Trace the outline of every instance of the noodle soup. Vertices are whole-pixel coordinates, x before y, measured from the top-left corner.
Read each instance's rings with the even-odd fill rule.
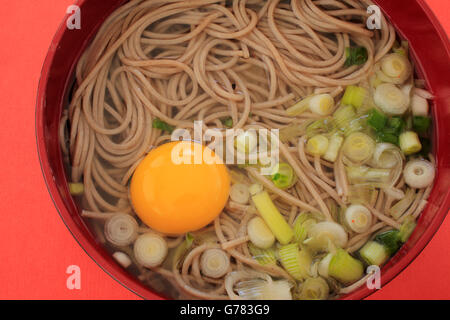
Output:
[[[368,14],[369,1],[234,1],[140,1],[128,2],[110,16],[78,63],[73,94],[60,126],[60,139],[70,178],[69,186],[92,230],[120,264],[153,289],[171,298],[214,299],[334,299],[363,285],[371,274],[366,272],[368,266],[382,266],[396,253],[412,232],[431,190],[435,174],[434,158],[431,153],[429,100],[433,97],[425,90],[423,81],[414,78],[414,67],[409,58],[408,44],[397,38],[393,27],[384,17]],[[367,20],[379,18],[379,29],[368,28]],[[196,157],[196,151],[213,159],[211,163]],[[276,161],[264,161],[276,155]]]

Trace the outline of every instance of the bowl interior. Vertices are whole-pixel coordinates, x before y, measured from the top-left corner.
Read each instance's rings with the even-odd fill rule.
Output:
[[[120,283],[141,297],[148,299],[156,299],[163,298],[146,287],[117,264],[95,238],[80,216],[77,208],[69,192],[58,139],[58,127],[63,108],[67,104],[75,67],[81,55],[105,19],[127,0],[83,0],[79,4],[83,17],[81,29],[70,30],[66,28],[66,19],[62,23],[53,40],[43,67],[38,93],[36,115],[36,129],[38,149],[42,170],[48,188],[57,209],[67,227],[84,250],[99,266]],[[409,41],[412,55],[419,77],[425,79],[430,90],[436,97],[432,106],[433,110],[435,130],[434,137],[434,152],[437,163],[437,174],[436,181],[427,206],[419,219],[417,228],[408,241],[392,259],[382,269],[382,285],[388,282],[406,267],[425,247],[439,227],[450,208],[450,134],[450,112],[450,47],[448,38],[430,10],[422,0],[375,0],[403,38]],[[362,299],[372,292],[365,285],[342,299]]]

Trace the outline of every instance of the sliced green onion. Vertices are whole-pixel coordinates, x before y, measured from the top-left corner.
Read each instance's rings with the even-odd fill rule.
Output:
[[[329,287],[326,281],[320,277],[315,278],[307,278],[301,286],[301,291],[299,297],[300,300],[324,300],[328,298],[329,294]]]
[[[221,123],[226,127],[228,128],[232,128],[233,126],[233,121],[231,117],[229,117],[221,119]]]
[[[296,178],[292,167],[287,163],[278,163],[274,168],[271,175],[271,179],[275,186],[281,189],[286,189],[291,187],[295,184]]]
[[[256,185],[251,187],[250,192],[252,195],[252,199],[258,211],[268,226],[271,230],[275,237],[281,244],[285,244],[289,243],[292,239],[294,235],[293,231],[289,224],[286,221],[272,201],[267,191],[257,191],[261,188]]]
[[[349,122],[355,119],[357,114],[354,107],[350,105],[345,105],[338,108],[333,115],[333,117],[334,123],[336,128],[342,130],[346,128],[348,126]]]
[[[363,104],[367,96],[367,90],[364,88],[351,85],[347,87],[343,97],[341,101],[341,104],[346,105],[351,105],[357,108],[360,108]]]
[[[78,196],[83,194],[84,192],[84,184],[82,183],[69,183],[69,190],[71,195]]]
[[[309,138],[319,134],[328,133],[332,131],[334,127],[333,122],[330,118],[324,118],[326,119],[317,120],[307,126],[306,131],[306,136]]]
[[[357,204],[351,204],[346,210],[344,216],[346,225],[352,230],[357,233],[363,233],[367,231],[371,227],[372,221],[372,214],[365,206]]]
[[[281,263],[284,269],[295,279],[301,281],[309,276],[309,271],[312,261],[310,254],[305,250],[300,250],[298,244],[287,244],[279,247],[278,251],[278,255]]]
[[[413,95],[412,99],[411,100],[411,104],[412,112],[414,116],[422,116],[427,117],[429,108],[428,101],[424,98],[418,95]]]
[[[230,259],[228,254],[222,249],[212,248],[213,249],[208,249],[203,252],[200,259],[200,266],[202,274],[208,277],[217,279],[222,277],[229,271],[230,263]]]
[[[271,247],[275,243],[275,239],[274,235],[263,219],[259,217],[255,217],[248,222],[247,228],[247,232],[251,242],[256,246],[262,249],[266,249]]]
[[[382,131],[387,123],[388,119],[385,115],[376,109],[375,108],[370,110],[368,116],[367,120],[367,124],[377,131]]]
[[[348,252],[343,249],[339,248],[333,256],[330,261],[328,274],[332,277],[344,284],[350,284],[360,279],[364,275],[364,270],[362,262],[352,257]]]
[[[249,251],[253,258],[257,260],[261,265],[274,264],[276,264],[277,258],[276,260],[276,255],[275,250],[273,247],[268,249],[263,249],[259,248],[252,243],[250,242],[248,245]]]
[[[158,129],[163,130],[161,131],[166,131],[171,134],[174,131],[175,127],[170,125],[163,121],[159,119],[154,119],[153,122],[152,127]]]
[[[343,147],[343,154],[350,160],[355,163],[362,164],[368,161],[372,156],[375,150],[375,142],[372,138],[365,134],[361,132],[356,132],[348,136],[345,141]]]
[[[420,140],[416,132],[412,131],[408,131],[403,133],[399,136],[399,144],[401,149],[405,155],[410,155],[419,152],[422,148],[422,144],[421,146]]]
[[[329,145],[329,141],[327,137],[324,135],[315,135],[315,136],[309,139],[306,145],[306,152],[312,155],[316,155],[321,156],[325,154],[328,149]]]
[[[381,69],[384,74],[391,79],[393,84],[400,84],[406,81],[412,72],[412,68],[411,64],[406,56],[397,53],[393,53],[385,56],[380,62],[381,64]]]
[[[399,234],[400,240],[404,243],[406,242],[414,230],[417,225],[414,218],[410,216],[409,216],[402,225],[399,230]]]
[[[296,219],[293,226],[294,234],[294,240],[298,243],[302,243],[307,237],[309,229],[315,224],[317,223],[316,219],[312,218],[311,214],[305,213],[301,213]]]
[[[377,132],[376,135],[377,141],[382,142],[398,145],[399,141],[398,135],[392,134],[393,133],[381,132]]]
[[[398,147],[393,144],[387,143],[378,143],[375,148],[375,149],[371,163],[374,166],[379,168],[390,169],[402,164],[403,160],[403,155],[401,151]]]
[[[347,177],[351,184],[366,183],[387,183],[391,176],[391,169],[380,169],[372,168],[364,166],[358,167],[346,167]]]
[[[368,61],[368,52],[366,48],[361,46],[356,46],[358,47],[347,47],[345,48],[346,56],[345,66],[348,67],[355,65],[361,65]]]
[[[286,110],[286,113],[290,116],[296,116],[301,114],[309,109],[310,111],[319,115],[325,116],[331,114],[334,107],[334,101],[333,97],[329,94],[319,94],[317,95],[313,95],[305,98]]]
[[[329,276],[329,267],[331,260],[333,257],[333,253],[329,253],[319,262],[318,271],[319,275],[320,275],[325,278],[328,278]]]
[[[408,109],[409,103],[409,99],[407,95],[401,90],[393,84],[386,83],[378,86],[375,91],[374,98],[375,104],[384,112],[388,114],[396,115],[400,115],[404,113]]]
[[[307,110],[308,110],[310,101],[313,97],[314,96],[310,96],[303,99],[287,109],[286,110],[287,115],[288,115],[293,117],[299,115]]]
[[[435,175],[435,169],[431,162],[424,160],[419,159],[415,159],[409,161],[405,166],[403,173],[404,178],[406,184],[412,188],[421,189],[427,187],[433,183]]]
[[[333,134],[335,135],[332,135],[329,141],[329,145],[327,150],[323,156],[323,160],[324,159],[331,162],[335,162],[336,160],[341,147],[344,141],[344,139],[341,135],[337,134]]]
[[[137,238],[138,234],[138,223],[131,215],[127,214],[116,214],[109,218],[106,222],[104,228],[104,233],[107,240],[112,244],[116,246],[126,246],[132,243]]]
[[[387,123],[387,127],[385,130],[385,132],[391,133],[397,135],[399,135],[403,130],[406,126],[406,123],[403,118],[402,118],[398,116],[394,116],[390,118],[389,119]]]
[[[310,111],[314,113],[322,116],[326,116],[331,114],[334,108],[335,102],[333,98],[330,94],[321,94],[313,96],[309,102],[309,107]]]
[[[229,194],[230,194],[230,199],[235,202],[242,204],[247,204],[249,201],[250,197],[250,193],[248,189],[248,186],[242,183],[236,183],[231,186]]]
[[[234,288],[238,294],[241,299],[248,300],[292,300],[292,296],[291,291],[292,285],[288,281],[284,280],[279,280],[273,281],[269,276],[269,280],[257,278],[239,282]],[[233,273],[229,275],[232,277]]]
[[[168,246],[166,241],[160,236],[156,234],[152,233],[146,233],[139,236],[134,243],[134,254],[136,259],[138,263],[145,267],[151,268],[161,265],[167,255],[168,251]]]
[[[418,116],[414,116],[413,119],[413,129],[417,132],[421,134],[427,133],[430,127],[431,123],[431,119],[430,117]]]
[[[339,224],[334,222],[328,221],[320,222],[313,225],[309,228],[308,235],[308,239],[303,242],[310,248],[317,251],[324,250],[328,249],[329,241],[338,247],[346,247],[348,240],[348,235],[344,228]]]
[[[373,265],[380,266],[386,262],[389,258],[390,256],[383,245],[377,242],[373,241],[368,241],[359,251],[359,253],[362,259],[369,265]]]
[[[400,235],[398,230],[390,230],[379,234],[374,238],[374,241],[378,242],[384,246],[389,256],[393,255],[400,247],[402,245]]]

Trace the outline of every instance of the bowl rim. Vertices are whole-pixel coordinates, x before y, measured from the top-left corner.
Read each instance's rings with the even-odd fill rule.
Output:
[[[141,284],[118,272],[111,265],[79,231],[70,217],[70,213],[62,201],[51,171],[51,167],[46,150],[46,145],[44,137],[44,124],[43,106],[47,89],[49,72],[56,54],[56,46],[61,40],[66,30],[65,23],[69,14],[66,14],[52,39],[42,67],[38,86],[35,111],[35,130],[37,151],[42,174],[51,199],[64,224],[83,251],[109,276],[131,292],[144,299],[167,299],[164,296]],[[445,195],[444,200],[427,228],[419,238],[414,246],[409,248],[408,252],[395,263],[396,269],[392,268],[381,276],[383,287],[396,277],[416,259],[425,248],[440,228],[450,209],[450,192]],[[423,0],[415,0],[424,12],[449,53],[450,49],[449,35],[448,35],[431,9]],[[350,293],[341,297],[342,300],[353,300],[366,298],[377,291],[366,287],[362,286]],[[80,7],[90,0],[77,0],[75,4]],[[381,0],[374,0],[375,4]]]

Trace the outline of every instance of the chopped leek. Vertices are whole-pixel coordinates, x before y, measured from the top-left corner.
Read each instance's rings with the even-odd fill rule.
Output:
[[[329,267],[328,274],[332,277],[344,284],[350,284],[360,279],[364,275],[364,270],[362,262],[352,257],[348,252],[343,249],[339,248],[333,256],[330,261]]]
[[[287,163],[278,163],[274,168],[274,169],[271,175],[271,179],[272,181],[275,185],[276,186],[281,189],[286,189],[291,187],[295,184],[296,178],[292,167]]]
[[[372,165],[379,168],[390,169],[402,164],[403,160],[403,155],[398,147],[392,144],[388,143],[378,143],[375,148],[374,154],[372,160]]]
[[[286,110],[286,113],[290,116],[296,116],[304,112],[309,109],[310,111],[319,115],[325,116],[331,114],[334,107],[334,101],[333,97],[329,94],[319,94],[317,95],[313,95],[306,98],[298,102],[294,105]]]
[[[256,186],[252,186],[250,190],[252,195],[252,199],[258,211],[274,235],[277,240],[282,244],[286,244],[290,242],[294,235],[293,231],[272,201],[267,191],[254,192],[260,189]]]
[[[399,141],[398,136],[394,134],[386,132],[378,132],[376,133],[377,141],[382,142],[398,145]]]
[[[310,102],[313,97],[314,96],[310,96],[303,99],[287,109],[286,111],[287,115],[292,116],[296,116],[308,110]]]
[[[325,278],[328,278],[329,276],[329,267],[331,260],[333,257],[333,253],[329,253],[319,262],[318,271],[319,275],[320,275]]]
[[[175,127],[170,125],[163,121],[159,119],[154,119],[152,125],[153,128],[159,129],[163,131],[165,131],[171,134],[174,131]]]
[[[292,300],[291,288],[292,286],[288,281],[284,280],[278,280],[274,281],[271,279],[268,280],[255,278],[250,280],[242,281],[236,284],[235,289],[241,299],[248,300]]]
[[[362,164],[368,161],[372,156],[374,152],[375,148],[375,143],[373,139],[367,135],[361,132],[355,132],[348,136],[345,141],[343,147],[343,152],[346,157],[350,160],[355,163]]]
[[[419,152],[422,148],[422,144],[421,146],[420,140],[416,132],[412,131],[408,131],[403,133],[399,136],[399,144],[401,149],[405,155],[410,155]]]
[[[229,194],[230,194],[230,199],[235,202],[242,204],[246,204],[248,203],[250,198],[250,194],[248,188],[248,186],[242,183],[236,183],[231,186]]]
[[[406,125],[405,121],[401,117],[397,116],[392,116],[394,117],[389,118],[385,132],[391,133],[395,135],[397,135],[401,133],[405,127]]]
[[[78,196],[83,194],[84,192],[84,184],[82,183],[69,183],[69,190],[71,195]]]
[[[394,254],[400,247],[402,243],[399,234],[399,230],[390,230],[381,233],[375,236],[374,241],[375,241],[383,245],[390,256]]]
[[[109,218],[106,222],[104,226],[104,233],[107,240],[112,244],[116,246],[126,246],[132,243],[137,238],[138,234],[138,224],[136,220],[131,215],[127,214],[116,214]]]
[[[333,110],[335,103],[333,97],[329,94],[321,94],[313,97],[311,99],[309,103],[309,107],[310,111],[314,113],[322,116],[326,116],[331,114]]]
[[[364,166],[359,167],[346,167],[347,177],[351,184],[366,183],[384,183],[388,182],[391,176],[391,169],[380,169],[372,168]]]
[[[250,242],[248,245],[249,251],[250,253],[253,257],[255,259],[262,265],[272,264],[276,264],[277,258],[276,260],[276,255],[275,250],[273,247],[268,249],[263,249],[259,248],[252,243]]]
[[[393,53],[385,56],[380,62],[381,64],[381,69],[384,74],[390,79],[392,83],[397,84],[401,84],[405,82],[410,76],[412,72],[412,68],[411,64],[406,56],[397,53]]]
[[[355,119],[357,115],[354,107],[350,105],[345,105],[338,108],[333,115],[333,117],[334,123],[336,128],[340,130],[344,130],[348,125],[351,121]]]
[[[427,133],[430,127],[431,123],[431,119],[430,117],[418,116],[414,116],[413,119],[413,128],[416,132],[420,134],[424,134]]]
[[[351,85],[347,87],[343,97],[341,101],[341,104],[346,105],[350,105],[359,108],[362,106],[366,98],[367,94],[367,90],[364,88]]]
[[[301,281],[309,276],[309,271],[312,261],[310,254],[305,250],[300,250],[298,244],[287,244],[289,245],[280,246],[278,250],[278,254],[281,263],[284,269],[295,279]]]
[[[417,225],[414,218],[410,216],[409,216],[402,225],[399,230],[399,234],[400,240],[401,241],[404,243],[406,242],[414,230]]]
[[[307,278],[301,286],[301,291],[298,299],[305,300],[323,300],[327,299],[330,291],[329,287],[326,281],[320,277],[315,278]]]
[[[329,141],[327,137],[323,135],[316,135],[308,140],[306,147],[306,151],[310,154],[313,155],[317,155],[321,156],[325,154],[327,150],[329,145]]]
[[[167,243],[164,238],[156,234],[152,233],[146,233],[139,236],[134,243],[134,254],[136,259],[138,263],[145,267],[152,268],[160,265],[164,260],[167,255],[168,251],[168,247]]]
[[[424,188],[432,184],[434,180],[435,174],[435,169],[431,162],[425,160],[419,159],[415,159],[409,161],[406,165],[403,171],[403,175],[406,183],[410,187],[419,189]]]
[[[313,122],[306,127],[306,136],[309,138],[319,134],[328,133],[332,131],[334,127],[333,122],[330,118],[324,118],[326,119],[317,120]]]
[[[368,52],[366,48],[361,46],[356,46],[358,47],[347,47],[345,48],[346,56],[345,66],[348,67],[355,65],[361,65],[368,61]]]
[[[380,266],[386,262],[389,258],[390,256],[383,245],[377,242],[373,241],[368,241],[359,251],[359,253],[362,259],[369,265],[373,265]]]
[[[372,214],[365,206],[356,204],[351,204],[346,210],[344,216],[346,225],[352,230],[357,233],[362,233],[367,231],[371,227],[372,221]]]
[[[394,115],[400,115],[404,113],[408,109],[409,103],[409,97],[401,90],[393,84],[386,83],[378,86],[375,91],[374,98],[375,104],[386,113]]]
[[[424,117],[428,116],[428,112],[429,108],[428,101],[424,98],[416,94],[412,96],[411,102],[412,114],[415,116],[424,116]]]
[[[200,266],[202,274],[208,277],[213,278],[220,278],[224,276],[228,272],[230,265],[230,259],[227,253],[223,250],[215,248],[211,248],[213,249],[208,249],[203,252],[200,259]]]
[[[346,247],[348,240],[348,235],[344,228],[340,224],[333,222],[329,221],[325,221],[314,224],[310,227],[308,233],[308,239],[303,242],[310,248],[314,250],[319,251],[327,250],[330,242],[338,247]]]
[[[294,240],[298,243],[302,243],[306,238],[308,234],[308,231],[310,227],[317,223],[317,222],[310,214],[306,213],[301,213],[296,219],[293,226],[294,232]]]
[[[330,138],[329,143],[329,145],[327,150],[323,156],[324,159],[331,162],[335,162],[337,158],[340,149],[344,141],[344,139],[341,135],[337,134],[335,134]]]
[[[266,249],[271,247],[275,243],[275,239],[274,235],[262,218],[256,217],[249,221],[247,228],[247,232],[251,242],[256,246],[262,249]]]

